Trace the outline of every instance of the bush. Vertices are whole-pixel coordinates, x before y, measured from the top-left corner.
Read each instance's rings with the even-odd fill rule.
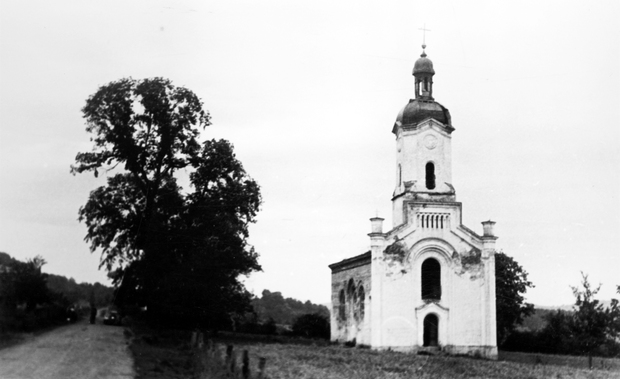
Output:
[[[316,338],[329,339],[330,335],[330,324],[328,318],[318,313],[307,314],[297,317],[294,322],[292,328],[293,334],[309,338]]]

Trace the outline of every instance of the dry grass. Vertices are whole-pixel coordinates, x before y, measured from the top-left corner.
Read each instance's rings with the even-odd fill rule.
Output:
[[[220,369],[225,355],[225,345],[232,343],[237,354],[236,374],[240,372],[241,363],[240,354],[246,348],[249,352],[252,377],[256,378],[257,366],[259,357],[265,357],[267,361],[265,373],[268,379],[292,378],[299,379],[342,379],[455,378],[521,378],[525,379],[546,378],[620,378],[620,371],[610,368],[589,370],[566,366],[499,361],[491,361],[461,357],[439,356],[425,356],[387,351],[380,352],[368,349],[350,348],[320,343],[315,344],[279,343],[265,343],[257,341],[229,340],[223,339],[215,342],[215,352],[209,363],[205,352],[199,352],[197,356],[202,359],[203,371],[201,378],[210,379],[224,377]]]
[[[190,378],[194,376],[193,353],[189,347],[189,333],[185,332],[152,330],[141,325],[133,326],[131,333],[126,328],[125,335],[131,338],[130,349],[134,358],[134,367],[137,379],[172,378]]]
[[[499,355],[500,360],[523,363],[548,365],[565,366],[584,369],[589,367],[588,356],[549,355],[532,353],[525,353],[501,351]],[[613,372],[620,372],[620,359],[616,358],[609,358],[593,357],[593,368],[612,371]]]
[[[501,361],[490,361],[465,357],[439,356],[426,356],[388,351],[381,352],[362,348],[349,348],[324,342],[270,337],[224,335],[214,340],[212,352],[206,347],[201,350],[189,349],[190,332],[157,331],[133,328],[137,332],[132,341],[131,349],[134,355],[138,378],[198,378],[202,379],[241,378],[241,354],[244,349],[249,351],[251,378],[257,378],[259,357],[266,358],[265,378],[274,379],[290,378],[299,379],[351,379],[472,378],[513,378],[517,379],[558,378],[620,378],[620,360],[606,359],[602,368],[600,358],[595,358],[595,369],[590,370],[583,367],[588,358],[537,354],[505,353],[500,354]],[[224,370],[226,345],[233,345],[236,357],[235,375],[231,375]]]

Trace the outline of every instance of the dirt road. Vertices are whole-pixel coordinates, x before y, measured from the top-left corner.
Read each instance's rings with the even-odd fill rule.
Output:
[[[38,336],[29,339],[18,345],[0,350],[0,379],[74,379],[105,379],[127,379],[134,378],[133,361],[124,336],[122,327],[112,326],[107,326],[99,324],[91,325],[86,322],[82,322],[75,324],[67,325]]]

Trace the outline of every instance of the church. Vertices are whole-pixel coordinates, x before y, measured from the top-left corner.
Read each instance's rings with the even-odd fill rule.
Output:
[[[482,222],[482,236],[462,224],[462,204],[456,201],[456,195],[451,176],[451,140],[454,129],[448,109],[433,99],[434,68],[424,49],[413,69],[415,96],[399,112],[392,130],[396,140],[395,187],[392,199],[392,230],[383,231],[383,218],[371,217],[370,251],[330,265],[332,285],[331,341],[369,346],[375,349],[389,349],[398,351],[458,354],[497,359],[495,281],[495,240],[493,220]]]

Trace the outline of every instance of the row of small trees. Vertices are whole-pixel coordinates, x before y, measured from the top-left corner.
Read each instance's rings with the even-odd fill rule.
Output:
[[[4,264],[0,265],[0,298],[6,311],[14,310],[18,305],[25,304],[25,311],[33,311],[38,304],[42,304],[50,301],[51,293],[47,287],[47,274],[41,272],[41,268],[46,262],[42,257],[38,256],[23,262],[9,258],[5,260]]]
[[[573,287],[573,292],[576,300],[572,311],[566,311],[558,310],[546,315],[546,324],[540,331],[523,331],[513,332],[504,343],[503,348],[509,350],[555,354],[564,354],[596,356],[618,356],[620,352],[620,307],[617,299],[612,299],[610,305],[606,306],[595,298],[601,287],[592,287],[586,275],[582,275],[582,282],[580,287]],[[617,290],[620,295],[620,285]]]
[[[0,264],[0,333],[15,330],[22,330],[29,331],[63,322],[66,316],[65,312],[69,302],[63,294],[50,290],[47,286],[47,274],[41,272],[41,268],[46,262],[42,257],[38,256],[24,262],[10,258],[7,253],[1,253],[3,258]]]
[[[572,287],[575,303],[572,311],[557,311],[546,315],[546,324],[541,331],[516,331],[517,326],[522,324],[523,320],[534,313],[534,305],[524,302],[524,293],[534,285],[529,281],[527,272],[513,259],[502,252],[496,255],[496,289],[498,346],[507,350],[556,354],[615,356],[620,355],[620,307],[617,299],[612,299],[610,305],[606,307],[595,297],[599,291],[600,285],[596,288],[591,285],[586,274],[582,274],[582,282],[580,287]],[[620,295],[620,285],[617,290]]]

